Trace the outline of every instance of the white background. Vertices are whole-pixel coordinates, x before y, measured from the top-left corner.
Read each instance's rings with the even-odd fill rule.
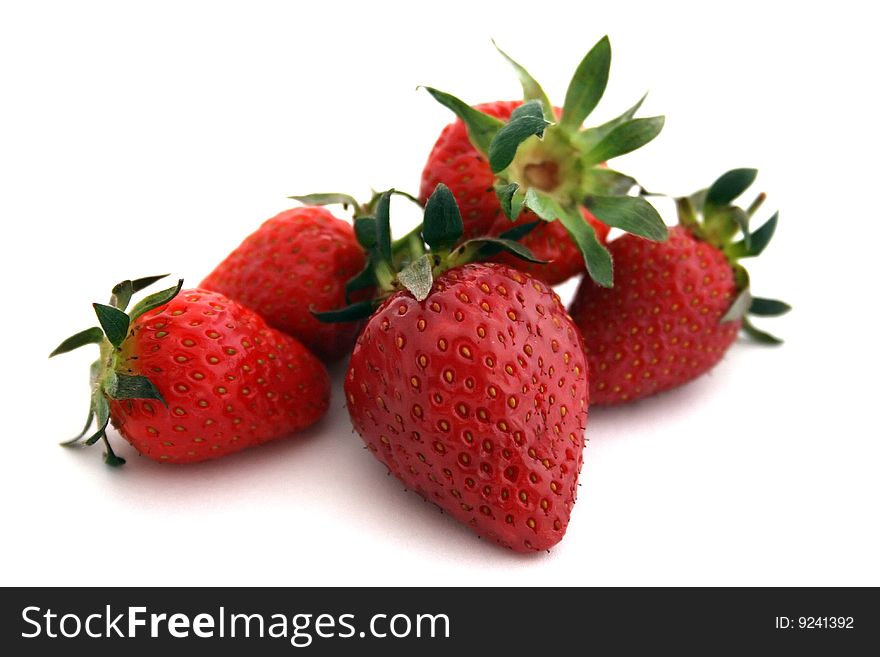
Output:
[[[0,228],[2,232],[3,449],[0,584],[314,584],[498,584],[502,585],[647,584],[879,585],[876,308],[877,168],[876,33],[865,3],[522,3],[505,3],[163,2],[5,2],[0,9]],[[290,205],[286,195],[337,189],[365,196],[371,187],[416,190],[427,152],[450,115],[415,86],[428,83],[474,102],[518,96],[518,82],[490,44],[490,36],[528,67],[558,103],[580,57],[606,32],[615,50],[610,86],[593,119],[608,120],[650,89],[643,115],[666,113],[668,126],[654,144],[616,163],[651,188],[682,194],[707,184],[729,167],[756,166],[780,225],[775,242],[751,268],[755,292],[790,300],[796,311],[762,325],[788,338],[777,350],[739,342],[712,374],[680,390],[628,407],[591,413],[580,497],[566,539],[549,554],[518,556],[485,543],[390,478],[351,431],[340,393],[342,366],[336,368],[332,413],[312,431],[225,459],[192,467],[164,467],[138,457],[117,435],[115,443],[130,463],[118,472],[102,465],[99,449],[68,451],[56,445],[78,429],[86,410],[88,352],[46,360],[59,339],[94,323],[90,307],[119,279],[169,271],[194,285],[258,223]],[[396,205],[399,228],[414,218],[405,205]]]

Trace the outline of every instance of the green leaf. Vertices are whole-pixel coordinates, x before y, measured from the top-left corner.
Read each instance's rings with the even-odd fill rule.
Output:
[[[521,83],[525,100],[538,100],[541,104],[545,117],[555,117],[554,109],[550,101],[538,82],[531,76],[527,70],[514,60],[496,44],[494,40],[492,42],[497,51],[503,56],[514,69]]]
[[[757,169],[741,168],[728,171],[721,176],[709,187],[706,197],[706,206],[718,207],[728,205],[745,191],[754,181],[757,175]]]
[[[619,116],[599,126],[582,130],[575,135],[575,141],[583,152],[590,150],[617,126],[630,121],[641,106],[647,96],[647,92],[637,103]]]
[[[601,221],[606,224],[653,241],[664,241],[667,237],[667,229],[662,219],[656,210],[648,201],[641,197],[619,196],[590,196],[585,199],[584,206]]]
[[[430,293],[433,283],[432,267],[434,258],[429,254],[424,254],[412,262],[397,274],[397,280],[420,302],[425,300]]]
[[[582,157],[586,165],[595,165],[636,150],[653,140],[661,131],[665,121],[665,117],[659,116],[648,118],[634,119],[616,126],[597,144]]]
[[[582,188],[584,195],[613,196],[622,196],[627,194],[638,185],[637,181],[631,177],[611,169],[596,167],[584,172],[583,177]]]
[[[507,252],[525,261],[538,264],[547,264],[548,261],[537,258],[529,248],[519,242],[501,237],[482,237],[469,240],[464,244],[469,245],[471,244],[480,245],[479,255],[480,259],[489,258],[501,252]]]
[[[133,282],[130,280],[124,280],[113,287],[110,301],[110,305],[116,307],[124,312],[128,305],[134,292],[133,287]]]
[[[380,258],[384,261],[390,263],[392,258],[390,218],[390,203],[391,191],[387,191],[382,194],[376,204],[376,213],[375,217],[376,225],[376,242],[375,247]]]
[[[578,245],[584,259],[588,272],[595,282],[604,287],[611,287],[613,283],[613,267],[610,254],[606,248],[600,244],[593,228],[583,217],[577,208],[563,208],[551,197],[530,188],[526,194],[525,205],[546,221],[559,220]]]
[[[742,330],[752,339],[759,343],[767,345],[778,345],[783,343],[783,340],[771,334],[756,328],[747,318],[743,318]]]
[[[720,321],[722,323],[740,320],[744,319],[748,311],[751,304],[751,298],[750,289],[747,287],[742,289]]]
[[[508,219],[515,221],[518,217],[521,211],[525,193],[516,182],[505,185],[500,184],[495,186],[496,195],[499,201],[501,207]]]
[[[376,237],[377,233],[376,226],[376,219],[373,217],[359,217],[354,220],[354,231],[357,240],[366,251],[372,250],[376,245]]]
[[[183,279],[180,278],[176,286],[157,292],[144,298],[134,306],[129,314],[132,322],[144,314],[161,306],[166,304],[176,297],[181,290],[183,285]]]
[[[322,206],[340,204],[346,209],[350,207],[358,211],[361,207],[357,200],[350,195],[341,193],[316,193],[305,195],[287,197],[308,206]]]
[[[321,312],[311,311],[313,315],[320,321],[326,323],[339,323],[355,321],[369,317],[372,315],[376,306],[376,302],[371,300],[357,302],[341,309]]]
[[[107,386],[106,391],[108,395],[114,399],[120,400],[127,399],[152,399],[159,400],[166,408],[168,405],[161,393],[147,377],[139,375],[132,375],[116,372],[111,385]]]
[[[521,143],[532,136],[542,136],[546,127],[551,124],[544,117],[539,101],[529,101],[513,111],[509,122],[498,131],[490,144],[488,154],[491,169],[495,173],[502,171],[511,164]]]
[[[91,327],[80,332],[66,339],[53,350],[49,356],[50,358],[60,354],[66,353],[85,345],[90,344],[98,344],[104,339],[104,332],[98,327]]]
[[[791,306],[783,301],[773,299],[757,297],[753,297],[749,309],[748,313],[758,316],[765,316],[772,317],[784,315],[791,310]]]
[[[470,140],[474,147],[484,155],[488,153],[490,143],[497,132],[504,124],[498,119],[473,108],[454,96],[430,87],[424,87],[433,98],[456,114],[466,126]]]
[[[93,306],[104,333],[111,344],[118,348],[127,336],[130,322],[129,316],[125,313],[118,309],[104,304],[94,303]]]
[[[577,130],[597,105],[604,93],[607,83],[609,74],[611,57],[611,49],[609,40],[606,35],[592,48],[578,66],[567,90],[560,125],[572,130]]]
[[[434,250],[441,251],[450,249],[456,244],[463,234],[463,223],[459,208],[454,196],[446,185],[439,183],[427,201],[425,207],[422,235],[426,243]]]

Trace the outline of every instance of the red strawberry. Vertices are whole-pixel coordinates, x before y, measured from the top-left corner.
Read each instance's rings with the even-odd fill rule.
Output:
[[[494,189],[495,177],[486,158],[482,156],[470,142],[464,122],[460,119],[445,127],[434,146],[422,173],[419,199],[424,204],[439,182],[447,185],[463,208],[464,238],[501,234],[513,226],[538,221],[539,217],[529,210],[524,210],[513,224],[503,213]],[[547,261],[547,264],[515,262],[508,254],[500,254],[497,259],[541,278],[550,284],[557,284],[585,270],[583,259],[577,246],[563,226],[558,221],[539,225],[521,240],[539,259]],[[513,110],[522,105],[524,101],[498,101],[474,106],[477,110],[507,122]],[[581,208],[582,215],[593,227],[600,242],[604,244],[610,228],[595,218],[586,208]]]
[[[272,326],[296,338],[325,360],[334,360],[349,353],[359,327],[356,323],[321,324],[310,311],[329,311],[346,305],[345,283],[364,267],[365,256],[356,239],[351,225],[319,207],[300,207],[283,212],[262,224],[260,228],[245,239],[201,284],[202,288],[218,291],[256,311]]]
[[[339,312],[322,314],[323,321],[370,317],[356,344],[344,384],[351,421],[367,445],[395,476],[481,535],[517,551],[545,550],[562,539],[568,524],[582,461],[583,433],[587,418],[588,388],[586,364],[579,334],[552,289],[537,279],[500,263],[472,263],[507,249],[525,259],[534,258],[527,248],[507,238],[475,238],[462,242],[463,221],[451,191],[441,183],[426,202],[424,223],[406,237],[404,251],[395,251],[390,237],[389,191],[379,196],[373,216],[358,220],[357,230],[363,244],[370,245],[367,275],[376,281],[382,302],[359,302]]]
[[[689,199],[678,199],[683,224],[671,229],[668,241],[659,245],[629,234],[613,241],[609,246],[616,268],[616,285],[611,289],[601,288],[587,279],[583,280],[570,310],[583,335],[591,374],[591,399],[594,404],[617,404],[635,400],[684,384],[711,369],[723,356],[743,326],[753,336],[770,343],[777,339],[755,329],[743,315],[746,310],[763,315],[781,314],[789,309],[783,302],[750,297],[746,272],[735,260],[760,254],[775,230],[776,216],[744,240],[731,243],[739,227],[745,227],[763,197],[747,212],[728,204],[753,181],[756,171],[741,169],[724,174],[709,190]],[[697,203],[705,216],[703,223],[696,220],[693,203]]]
[[[587,414],[588,391],[587,372],[579,336],[554,292],[536,279],[501,264],[471,264],[448,271],[435,281],[428,298],[418,302],[408,290],[390,297],[367,324],[356,345],[344,385],[353,424],[371,450],[395,476],[481,535],[517,551],[544,550],[556,544],[564,535],[575,499]]]
[[[652,140],[662,129],[663,117],[634,119],[641,102],[615,119],[595,128],[582,129],[582,124],[604,94],[610,63],[610,45],[605,37],[584,58],[571,81],[562,109],[554,108],[539,85],[521,66],[502,53],[518,71],[526,102],[501,101],[472,107],[446,93],[427,87],[433,97],[456,114],[459,120],[444,129],[429,157],[422,174],[421,195],[423,201],[441,181],[452,189],[463,210],[466,237],[500,234],[512,227],[542,219],[552,224],[539,226],[521,240],[537,257],[551,262],[545,267],[526,265],[526,269],[554,285],[585,269],[600,284],[607,287],[613,283],[610,256],[603,245],[611,226],[655,240],[665,239],[665,226],[656,211],[644,198],[628,196],[637,183],[633,178],[607,168],[605,161],[636,149]]]
[[[88,343],[99,343],[102,355],[92,368],[93,395],[89,423],[73,445],[85,436],[94,417],[99,428],[84,444],[103,439],[108,450],[104,457],[111,466],[125,462],[114,454],[105,435],[108,420],[141,454],[161,462],[190,463],[219,457],[296,432],[320,419],[329,406],[329,378],[323,364],[295,339],[267,326],[259,315],[222,295],[202,289],[179,291],[182,284],[146,298],[126,315],[124,311],[132,293],[154,279],[124,282],[114,290],[114,306],[95,305],[102,328],[87,329],[62,343],[51,355],[65,352]]]

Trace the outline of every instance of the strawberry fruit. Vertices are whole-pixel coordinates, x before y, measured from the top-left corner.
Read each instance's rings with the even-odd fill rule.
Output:
[[[604,94],[610,66],[611,47],[605,36],[586,55],[573,76],[561,111],[553,107],[538,82],[521,66],[502,52],[521,78],[525,103],[497,102],[472,107],[447,93],[428,87],[427,92],[457,115],[458,121],[444,129],[431,152],[422,175],[421,197],[423,201],[440,181],[450,188],[464,211],[464,237],[497,234],[514,223],[542,220],[559,223],[536,228],[523,242],[538,258],[550,261],[549,267],[525,266],[552,285],[584,270],[600,285],[608,287],[613,281],[611,258],[603,243],[610,226],[654,240],[665,240],[666,229],[656,210],[643,197],[627,195],[639,185],[634,178],[606,167],[606,161],[639,148],[654,139],[663,127],[664,117],[634,118],[642,100],[620,116],[598,127],[582,129],[582,125]]]
[[[571,307],[571,315],[583,334],[591,375],[591,403],[603,405],[633,401],[684,384],[714,367],[734,341],[741,329],[763,343],[779,343],[778,339],[757,329],[746,316],[747,312],[771,317],[788,311],[791,307],[781,301],[751,297],[748,274],[738,260],[759,255],[769,243],[777,225],[778,213],[752,233],[748,222],[765,198],[762,193],[747,211],[730,204],[751,184],[757,173],[754,169],[737,169],[724,174],[707,190],[677,200],[680,224],[671,229],[668,241],[659,245],[632,235],[621,236],[608,245],[615,262],[617,282],[612,289],[602,288],[586,278],[582,281]]]
[[[301,207],[285,211],[266,221],[206,277],[199,287],[219,292],[245,305],[259,314],[272,326],[296,338],[324,360],[335,360],[349,353],[359,328],[355,323],[325,324],[315,319],[311,310],[326,311],[340,308],[346,304],[345,283],[364,268],[364,253],[355,238],[351,224],[334,216],[328,210],[318,207]]]
[[[323,364],[298,341],[266,325],[262,318],[246,307],[216,292],[200,289],[181,290],[183,283],[145,298],[126,313],[132,294],[161,277],[124,281],[115,287],[110,305],[93,304],[101,327],[93,327],[68,338],[52,352],[51,357],[91,343],[100,345],[100,357],[91,368],[92,395],[88,420],[82,433],[66,445],[90,445],[102,439],[106,447],[105,460],[110,466],[125,463],[113,451],[105,433],[110,422],[142,455],[161,462],[189,463],[216,458],[296,432],[318,421],[329,405],[329,378]],[[94,421],[98,427],[90,433]]]
[[[588,375],[580,336],[554,291],[541,281],[508,266],[495,263],[466,263],[469,258],[481,259],[501,247],[527,259],[533,257],[526,248],[505,238],[472,239],[457,247],[463,229],[460,212],[450,191],[441,184],[426,204],[422,234],[430,250],[413,258],[392,280],[385,278],[393,261],[386,202],[380,202],[372,222],[374,251],[371,255],[385,300],[374,314],[370,302],[356,304],[341,313],[372,313],[356,344],[345,380],[346,403],[354,425],[370,451],[400,480],[482,536],[519,552],[548,549],[563,538],[576,496],[588,407]]]

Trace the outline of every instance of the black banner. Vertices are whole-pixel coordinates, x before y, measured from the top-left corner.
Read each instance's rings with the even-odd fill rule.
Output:
[[[861,654],[880,645],[880,609],[876,589],[740,589],[394,588],[218,588],[214,589],[120,588],[4,588],[0,621],[4,654],[57,654],[73,648],[91,656],[162,652],[162,656],[192,654],[194,649],[226,654],[273,655],[304,653],[319,655],[361,653],[439,655],[479,648],[496,654],[543,655],[602,649],[619,654],[651,647],[685,653],[715,654],[720,650],[779,650],[840,655]]]

